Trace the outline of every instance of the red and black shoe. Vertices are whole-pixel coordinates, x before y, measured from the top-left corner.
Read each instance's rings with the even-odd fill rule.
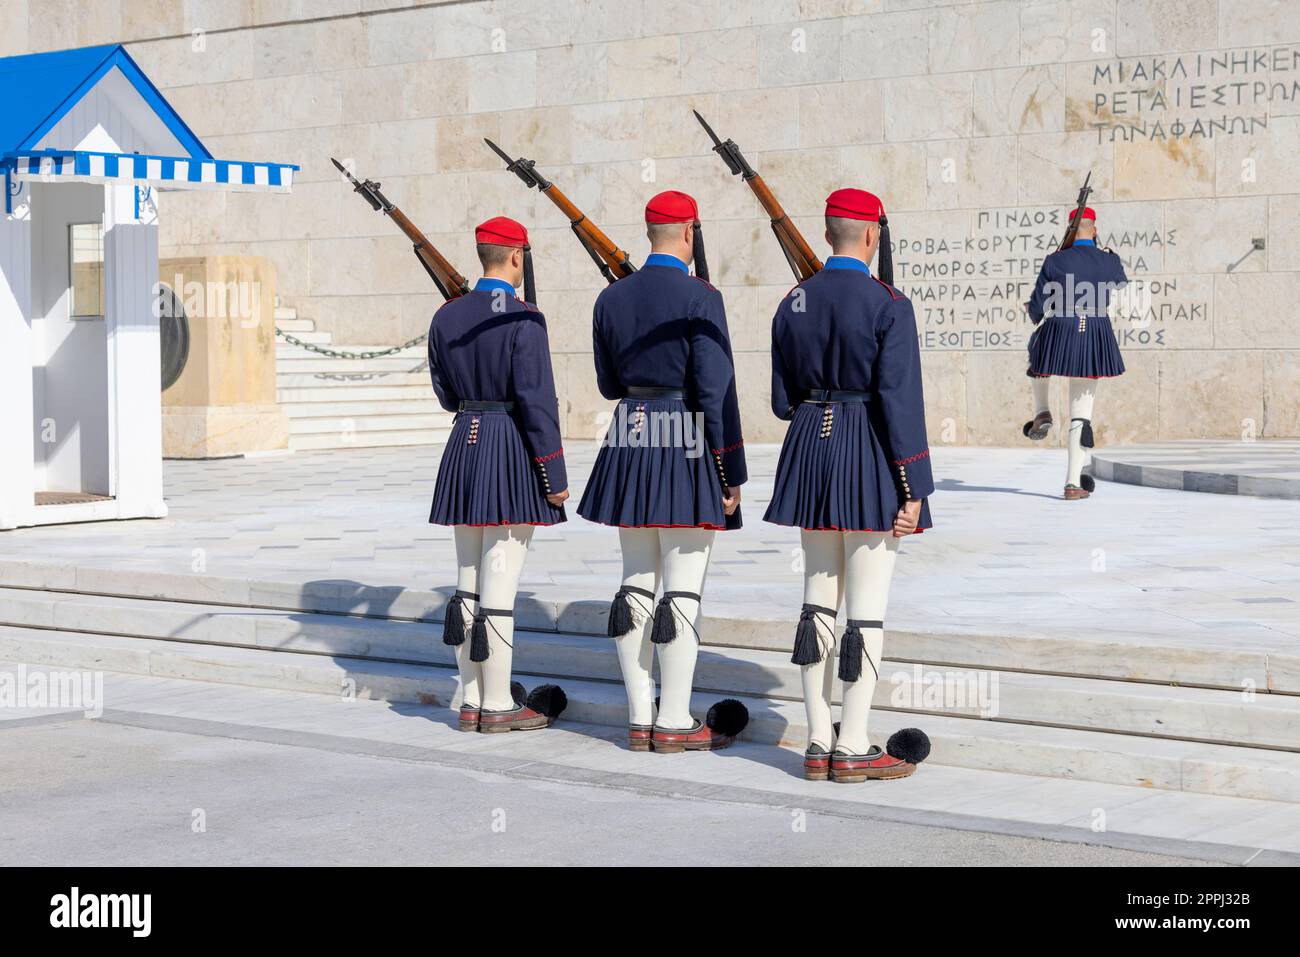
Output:
[[[511,693],[517,705],[512,709],[503,711],[480,710],[478,731],[485,733],[498,733],[519,730],[535,730],[545,728],[554,723],[567,706],[567,697],[561,687],[552,684],[542,685],[525,695],[523,686],[512,682]]]
[[[1025,423],[1022,429],[1024,436],[1035,441],[1045,439],[1050,432],[1053,424],[1053,420],[1050,412],[1045,411],[1037,414],[1034,419]]]
[[[812,743],[805,753],[804,762],[804,776],[807,781],[827,781],[829,774],[831,754],[819,745]]]
[[[699,721],[690,729],[665,729],[655,726],[652,733],[651,742],[654,750],[661,753],[679,753],[683,751],[701,751],[718,750],[731,745],[748,724],[749,716],[747,708],[740,702],[734,699],[724,699],[710,708],[704,721]]]
[[[1090,491],[1082,487],[1071,484],[1067,484],[1064,488],[1063,498],[1068,501],[1085,499],[1090,497]]]
[[[854,755],[836,751],[831,757],[829,774],[830,780],[842,783],[855,783],[867,780],[886,780],[908,777],[916,771],[916,765],[888,753],[877,746],[872,746],[866,755]]]
[[[651,750],[651,743],[654,729],[652,725],[644,725],[628,724],[628,742],[629,750],[639,752],[647,752]]]
[[[479,729],[480,717],[480,708],[476,706],[462,705],[459,711],[458,718],[458,727],[461,732],[474,732]]]
[[[702,721],[697,721],[692,729],[665,729],[654,727],[651,738],[654,751],[661,753],[679,753],[685,751],[706,751],[723,749],[734,742],[734,737],[722,734],[711,729]]]
[[[497,733],[513,731],[534,730],[546,728],[552,723],[552,719],[524,704],[520,704],[513,709],[505,711],[481,710],[478,728],[481,733]]]

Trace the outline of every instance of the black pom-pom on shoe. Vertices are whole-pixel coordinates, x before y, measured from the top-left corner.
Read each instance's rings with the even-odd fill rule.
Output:
[[[1096,487],[1095,479],[1091,475],[1086,474],[1081,475],[1080,486],[1086,491],[1090,493],[1094,492]]]
[[[553,720],[559,717],[567,707],[568,702],[567,696],[560,686],[553,684],[546,684],[534,688],[532,692],[527,695],[526,706],[535,711]]]
[[[518,681],[511,681],[510,688],[511,698],[517,706],[526,704],[528,693],[524,685]]]
[[[905,728],[897,731],[888,739],[885,750],[892,757],[917,765],[927,759],[931,751],[931,742],[926,733],[917,728]]]
[[[747,726],[749,722],[749,712],[745,705],[736,699],[724,699],[714,704],[707,713],[705,719],[706,726],[713,731],[729,737],[737,737]]]

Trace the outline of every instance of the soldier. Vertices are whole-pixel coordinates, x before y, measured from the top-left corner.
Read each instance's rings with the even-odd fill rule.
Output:
[[[670,752],[717,749],[729,745],[748,720],[746,708],[734,699],[713,705],[703,723],[692,718],[689,708],[700,635],[701,595],[715,531],[739,527],[741,488],[747,477],[729,335],[722,297],[714,287],[690,274],[686,260],[695,258],[697,273],[704,258],[696,204],[687,194],[670,190],[654,196],[644,210],[651,253],[641,269],[607,287],[595,302],[593,328],[594,354],[598,386],[605,397],[619,402],[577,511],[587,520],[619,527],[624,581],[611,606],[608,634],[615,639],[629,702],[631,750]],[[655,717],[651,673],[654,648],[658,649],[662,693]]]
[[[531,286],[531,259],[526,228],[509,218],[495,217],[476,227],[475,238],[483,275],[472,291],[443,305],[434,315],[427,340],[432,384],[442,407],[457,414],[437,474],[430,523],[454,526],[458,573],[457,589],[448,606],[442,640],[454,647],[463,696],[458,722],[462,731],[500,732],[544,728],[554,721],[566,703],[563,691],[553,685],[541,686],[525,697],[521,686],[512,684],[513,609],[518,583],[534,528],[566,521],[567,481],[545,319],[537,307],[514,296],[520,283]]]
[[[881,662],[884,623],[890,583],[901,539],[931,526],[927,497],[934,491],[924,415],[919,349],[912,305],[897,289],[871,275],[869,264],[878,247],[883,259],[889,243],[881,200],[867,191],[845,188],[829,195],[825,210],[826,238],[833,251],[822,270],[792,289],[775,312],[772,329],[772,409],[790,424],[782,448],[766,522],[800,528],[805,579],[804,599],[791,660],[800,665],[809,727],[805,778],[846,782],[908,776],[928,753],[928,739],[914,728],[896,733],[884,749],[869,744],[868,717]],[[848,619],[838,647],[838,676],[844,682],[842,716],[836,740],[831,711],[836,616],[843,599]]]
[[[1108,314],[1110,293],[1128,281],[1118,254],[1097,247],[1096,214],[1092,208],[1084,208],[1073,245],[1046,256],[1027,307],[1036,328],[1029,340],[1029,375],[1032,381],[1035,416],[1023,426],[1023,433],[1032,440],[1044,440],[1053,425],[1048,398],[1050,376],[1063,376],[1069,379],[1070,420],[1065,500],[1087,499],[1096,486],[1091,476],[1082,475],[1086,451],[1094,446],[1091,418],[1098,379],[1120,376],[1126,371]],[[1073,223],[1078,209],[1070,211],[1070,219]]]

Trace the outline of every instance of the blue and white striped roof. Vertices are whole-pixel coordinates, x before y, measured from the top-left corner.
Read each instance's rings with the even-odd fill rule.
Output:
[[[162,189],[197,189],[214,188],[241,191],[290,191],[297,166],[289,164],[81,151],[43,151],[0,153],[0,170],[16,181],[113,183],[157,186]]]
[[[215,159],[120,44],[0,58],[0,169],[8,202],[11,182],[26,180],[151,185],[163,189],[213,189],[289,191],[297,165],[266,162],[244,162]],[[64,121],[91,93],[107,84],[131,107],[137,141],[81,142],[80,135],[64,138]],[[94,148],[128,150],[132,152],[97,152]],[[143,155],[179,151],[181,155]]]

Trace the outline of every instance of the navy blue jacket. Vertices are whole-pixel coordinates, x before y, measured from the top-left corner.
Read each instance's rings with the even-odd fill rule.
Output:
[[[1073,246],[1048,255],[1045,259],[1028,304],[1029,315],[1036,325],[1048,312],[1069,318],[1082,317],[1093,318],[1107,315],[1111,288],[1125,284],[1127,279],[1120,257],[1112,252],[1098,248],[1092,240],[1077,240]]]
[[[598,388],[607,399],[624,399],[630,386],[684,389],[688,407],[702,414],[706,439],[725,484],[735,487],[745,483],[747,476],[731,346],[722,295],[712,285],[689,274],[684,263],[672,257],[653,253],[638,271],[608,286],[598,297],[594,308],[593,341]]]
[[[887,434],[879,436],[912,499],[928,498],[934,489],[925,421],[919,345],[912,304],[899,291],[872,276],[861,260],[831,256],[823,269],[791,290],[778,307],[772,325],[772,409],[779,418],[790,419],[812,390],[842,390],[874,393]]]
[[[460,401],[514,401],[515,408],[512,414],[536,466],[549,480],[549,488],[558,493],[568,486],[559,425],[558,406],[544,315],[535,307],[515,297],[513,288],[501,280],[481,279],[469,294],[447,302],[434,314],[428,339],[429,368],[435,393],[444,409],[457,412]]]

